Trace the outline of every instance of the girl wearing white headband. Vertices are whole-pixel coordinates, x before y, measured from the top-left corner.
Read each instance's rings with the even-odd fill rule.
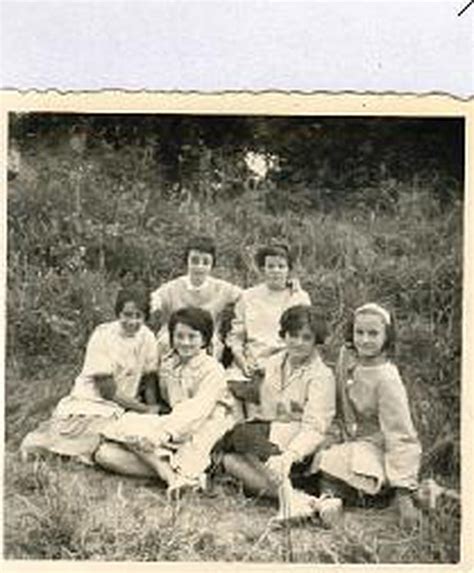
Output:
[[[368,313],[373,312],[371,313],[379,314],[385,321],[386,325],[390,325],[392,321],[391,320],[390,313],[385,309],[381,306],[376,303],[366,303],[360,307],[355,310],[355,315],[362,313]]]
[[[417,487],[417,478],[420,462],[421,449],[411,418],[406,391],[397,368],[391,360],[394,348],[395,334],[392,316],[386,309],[375,303],[368,303],[356,309],[348,325],[346,343],[342,349],[336,370],[338,401],[338,418],[341,423],[341,442],[321,452],[314,459],[314,469],[320,469],[321,492],[348,500],[358,497],[371,498],[393,489],[401,526],[413,527],[419,517],[413,503],[412,496]]]

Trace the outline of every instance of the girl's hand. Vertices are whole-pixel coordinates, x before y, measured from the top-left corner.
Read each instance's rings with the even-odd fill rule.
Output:
[[[162,432],[162,433],[158,435],[156,439],[156,443],[159,445],[165,445],[172,441],[172,436],[169,432],[165,431]]]
[[[248,378],[251,378],[253,371],[252,366],[245,358],[243,354],[234,354],[234,362],[239,369],[242,370],[243,374]]]

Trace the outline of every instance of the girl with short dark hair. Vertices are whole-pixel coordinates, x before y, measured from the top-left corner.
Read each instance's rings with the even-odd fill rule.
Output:
[[[212,271],[215,266],[217,253],[215,241],[211,238],[204,236],[190,238],[184,250],[184,260],[187,269],[187,273],[163,284],[151,293],[150,303],[151,309],[151,321],[157,333],[160,353],[162,354],[168,351],[170,347],[170,343],[166,326],[173,312],[185,307],[191,306],[200,308],[209,311],[217,328],[224,308],[230,303],[234,304],[241,295],[241,288],[226,281],[212,276]],[[221,348],[214,348],[213,352],[217,354]]]
[[[206,352],[212,338],[213,324],[210,313],[200,308],[186,307],[173,313],[168,324],[172,349],[162,359],[158,371],[161,397],[170,405],[171,413],[159,417],[127,414],[103,430],[105,441],[94,457],[98,463],[108,470],[123,474],[145,476],[155,475],[167,483],[170,494],[185,487],[203,488],[205,479],[205,471],[210,463],[211,450],[217,442],[234,424],[233,399],[228,392],[223,368],[220,363]]]
[[[109,421],[121,417],[126,410],[144,413],[157,413],[160,408],[149,399],[150,404],[143,403],[142,396],[152,395],[153,387],[156,383],[157,358],[156,343],[153,333],[144,323],[147,315],[149,294],[142,290],[133,288],[119,290],[115,306],[116,320],[99,325],[94,331],[88,343],[83,367],[70,393],[59,402],[51,418],[25,437],[21,449],[24,455],[50,452],[74,457],[86,463],[93,464],[93,455],[99,444],[101,431]]]
[[[235,451],[224,454],[223,463],[226,470],[240,479],[249,492],[280,498],[279,520],[297,517],[307,517],[319,511],[323,519],[329,519],[328,504],[321,505],[320,500],[303,492],[294,489],[291,482],[297,465],[309,460],[325,442],[326,434],[335,413],[335,381],[331,370],[322,361],[318,349],[325,341],[327,330],[325,319],[313,306],[298,305],[289,308],[281,315],[279,332],[285,347],[283,351],[272,356],[266,362],[265,374],[260,389],[260,422],[247,422],[233,431],[232,447]]]

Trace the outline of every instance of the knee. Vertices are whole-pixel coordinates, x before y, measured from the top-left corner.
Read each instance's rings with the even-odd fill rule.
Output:
[[[101,444],[94,454],[94,462],[102,467],[106,469],[113,470],[116,465],[117,454],[115,446],[106,442]]]
[[[237,477],[240,477],[240,473],[239,471],[244,464],[244,459],[242,455],[233,453],[225,453],[222,458],[222,464],[226,472]]]
[[[94,454],[94,461],[104,469],[110,472],[131,476],[142,477],[150,477],[155,476],[155,472],[148,465],[143,463],[140,459],[120,445],[115,443],[103,442]]]

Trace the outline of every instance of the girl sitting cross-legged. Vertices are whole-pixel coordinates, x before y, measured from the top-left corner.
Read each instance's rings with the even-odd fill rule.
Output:
[[[342,442],[323,451],[314,459],[313,470],[321,470],[321,487],[322,491],[345,500],[361,494],[372,499],[384,490],[394,489],[401,525],[411,527],[417,523],[417,512],[413,504],[413,495],[418,485],[417,476],[420,463],[421,449],[411,417],[406,391],[397,368],[390,358],[394,348],[395,329],[392,315],[378,304],[369,303],[357,308],[348,325],[347,340],[342,349],[336,372],[337,379],[338,417],[341,421],[344,438]]]
[[[206,469],[210,463],[210,453],[215,444],[234,425],[233,398],[228,392],[223,366],[206,352],[213,335],[213,321],[209,312],[196,307],[187,307],[174,312],[171,316],[168,326],[172,349],[161,360],[158,372],[161,395],[171,408],[171,413],[159,416],[127,414],[103,430],[104,442],[96,453],[95,461],[109,471],[138,476],[158,476],[167,483],[169,493],[177,491],[184,487],[202,487]]]
[[[335,383],[333,373],[322,361],[318,348],[324,341],[327,333],[326,322],[313,306],[297,305],[287,309],[280,318],[280,335],[285,349],[267,359],[264,379],[260,388],[260,421],[250,421],[240,425],[232,433],[231,447],[233,451],[224,455],[223,464],[226,471],[240,479],[249,492],[279,498],[280,508],[278,519],[308,516],[318,511],[323,521],[330,522],[341,509],[341,504],[316,498],[293,488],[291,480],[294,476],[326,441],[328,429],[335,413]]]

